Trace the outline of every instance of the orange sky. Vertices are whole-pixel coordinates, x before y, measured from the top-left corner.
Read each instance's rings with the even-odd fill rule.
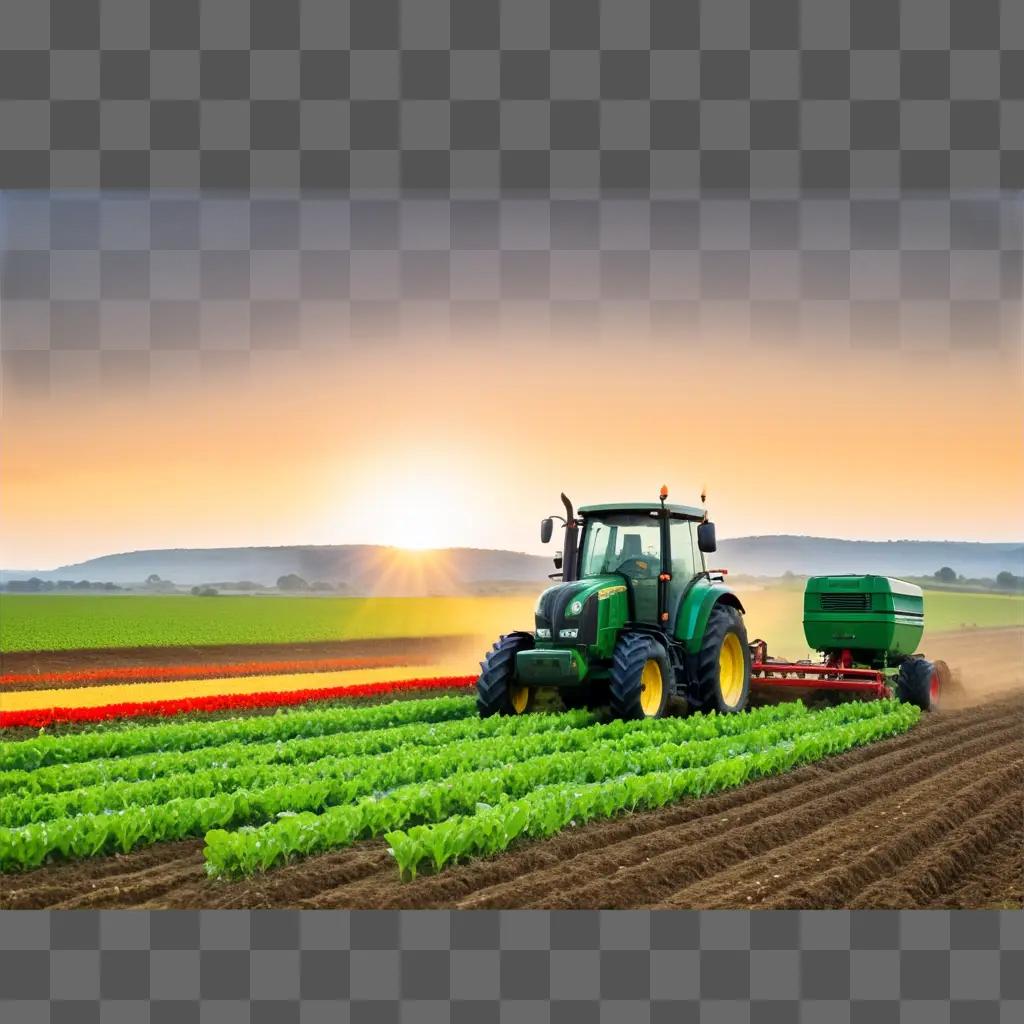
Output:
[[[381,346],[350,358],[305,357],[302,365],[255,372],[247,383],[208,380],[200,387],[155,387],[152,396],[83,393],[27,401],[6,395],[3,428],[0,566],[46,569],[101,554],[138,548],[301,543],[407,543],[417,546],[461,545],[539,551],[537,520],[557,508],[562,488],[577,502],[653,498],[666,482],[675,501],[696,502],[703,483],[721,536],[784,532],[876,539],[1021,540],[1024,493],[1024,395],[1019,360],[1004,351],[984,359],[861,351],[854,358],[821,348],[772,349],[755,358],[747,346],[721,344],[703,361],[663,341],[640,340],[627,346],[607,339],[536,341],[509,347],[440,339],[414,345]],[[564,366],[577,376],[567,399],[559,380]]]

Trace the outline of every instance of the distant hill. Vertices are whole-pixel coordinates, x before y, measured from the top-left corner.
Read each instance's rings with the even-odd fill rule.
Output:
[[[1001,570],[1020,575],[1024,569],[1024,543],[988,543],[898,540],[885,542],[859,541],[801,536],[769,535],[722,540],[712,561],[737,573],[766,576],[778,576],[788,571],[800,575],[835,573],[875,573],[887,575],[930,576],[941,567],[948,566],[958,574],[971,578],[994,578]]]
[[[34,575],[46,580],[85,579],[108,581],[120,584],[139,584],[153,574],[182,586],[229,580],[245,580],[272,587],[281,576],[294,573],[309,582],[326,581],[347,594],[417,595],[466,593],[487,584],[532,583],[554,570],[550,559],[511,551],[460,548],[426,552],[411,552],[391,547],[364,545],[308,546],[149,550],[107,555],[44,572],[0,571],[0,581]]]
[[[517,585],[542,585],[553,568],[550,557],[502,550],[455,548],[426,553],[409,552],[389,547],[365,545],[307,546],[148,550],[108,555],[47,571],[0,570],[0,581],[37,576],[45,580],[89,580],[138,585],[153,573],[182,587],[227,580],[247,580],[271,587],[282,576],[293,572],[307,580],[341,584],[340,591],[348,594],[419,595],[498,591]],[[884,542],[779,535],[722,539],[712,565],[727,568],[734,574],[777,577],[788,571],[799,575],[835,572],[870,572],[895,575],[928,576],[944,565],[969,578],[993,578],[1002,570],[1024,575],[1024,543],[927,542],[902,540]]]

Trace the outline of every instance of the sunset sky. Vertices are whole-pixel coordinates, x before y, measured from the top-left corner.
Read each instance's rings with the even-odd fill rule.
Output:
[[[722,537],[785,532],[844,537],[1024,541],[1024,380],[1020,262],[1024,207],[1018,195],[862,197],[810,195],[800,200],[689,196],[454,199],[450,197],[168,195],[4,194],[0,211],[3,378],[0,396],[0,567],[43,570],[107,553],[153,547],[358,543],[539,549],[537,521],[558,509],[561,489],[576,502],[651,499],[664,482],[677,502],[696,502],[704,484]]]
[[[143,548],[311,543],[387,543],[417,547],[457,545],[539,551],[537,520],[558,510],[560,489],[576,501],[652,499],[664,482],[677,502],[696,502],[704,483],[721,537],[782,532],[871,539],[1021,540],[1024,493],[1024,407],[1019,360],[1012,352],[942,354],[802,348],[754,350],[722,340],[711,356],[656,338],[543,338],[524,333],[515,344],[483,344],[478,338],[435,337],[291,359],[239,380],[155,381],[150,393],[67,387],[45,398],[4,395],[0,566],[44,569],[106,553]]]

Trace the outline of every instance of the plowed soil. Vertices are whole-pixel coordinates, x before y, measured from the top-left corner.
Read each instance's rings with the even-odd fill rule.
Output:
[[[201,841],[181,842],[82,863],[54,866],[0,880],[0,907],[369,907],[481,907],[596,908],[657,907],[1020,907],[1024,898],[1024,692],[1018,691],[969,708],[932,713],[907,734],[719,795],[583,826],[544,841],[523,844],[496,858],[471,862],[403,885],[384,843],[375,841],[306,860],[246,882],[226,883],[204,877]]]

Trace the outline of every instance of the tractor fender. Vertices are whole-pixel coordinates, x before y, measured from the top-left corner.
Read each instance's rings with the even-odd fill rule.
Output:
[[[719,582],[710,582],[705,578],[697,580],[684,594],[676,616],[675,636],[691,653],[699,649],[703,640],[705,630],[713,608],[720,603],[736,608],[740,613],[745,613],[745,609],[736,594],[727,586]]]

